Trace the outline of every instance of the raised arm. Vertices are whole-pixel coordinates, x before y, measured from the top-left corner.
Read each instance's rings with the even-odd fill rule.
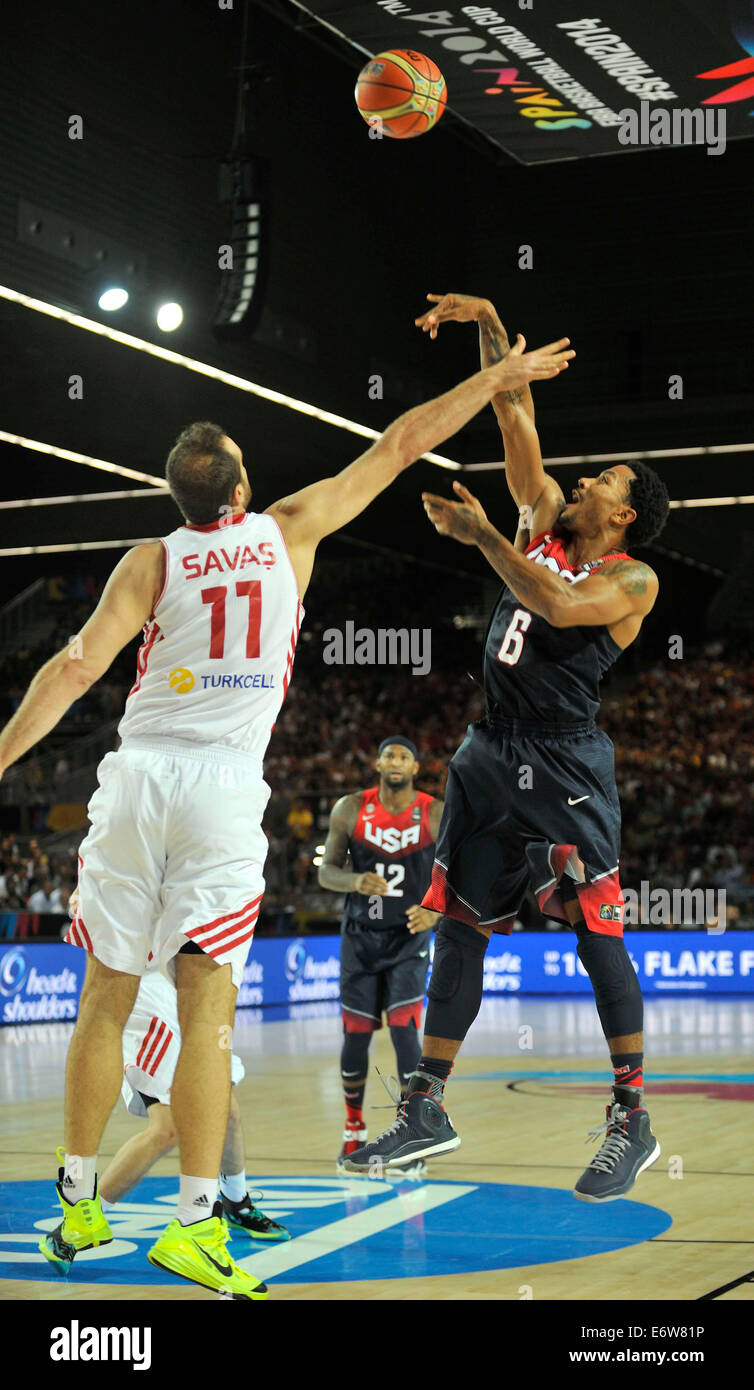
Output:
[[[318,880],[321,887],[338,893],[357,892],[369,895],[381,896],[385,894],[388,886],[386,880],[374,873],[355,874],[347,866],[350,840],[355,828],[359,807],[359,797],[352,794],[343,797],[336,803],[331,812],[323,860],[318,872]]]
[[[519,600],[531,611],[556,627],[615,625],[632,618],[640,622],[653,606],[658,592],[658,578],[648,565],[632,559],[610,561],[577,584],[570,584],[543,565],[538,565],[519,551],[470,505],[430,494],[423,493],[425,509],[438,534],[451,536],[463,543],[476,545]]]
[[[149,618],[162,586],[163,572],[163,546],[158,542],[135,546],[126,553],[110,576],[97,607],[76,638],[40,668],[16,712],[0,734],[0,775],[56,726],[72,703],[83,695],[108,669],[121,649],[137,635]]]
[[[516,388],[497,392],[491,401],[503,438],[506,467],[506,479],[511,495],[524,516],[523,528],[530,537],[551,527],[566,502],[557,482],[544,471],[539,440],[535,425],[534,401],[528,382]],[[481,365],[486,368],[503,361],[511,351],[508,335],[491,300],[470,296],[451,294],[427,296],[435,305],[415,322],[434,339],[441,323],[450,321],[478,323]]]
[[[531,380],[551,378],[559,374],[572,354],[565,351],[565,340],[525,354],[525,341],[521,336],[502,362],[480,371],[446,393],[401,415],[369,450],[336,476],[322,480],[274,503],[268,510],[279,524],[291,556],[302,594],[309,581],[317,544],[325,536],[348,524],[416,460],[458,431],[503,389],[514,389]]]

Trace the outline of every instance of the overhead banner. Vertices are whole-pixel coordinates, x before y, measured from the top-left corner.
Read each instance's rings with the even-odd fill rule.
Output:
[[[710,156],[722,154],[729,139],[754,135],[754,0],[631,0],[598,0],[593,9],[563,0],[503,0],[500,6],[470,5],[430,8],[418,0],[305,0],[291,0],[349,41],[366,58],[396,47],[426,54],[440,67],[447,84],[449,109],[524,165],[673,145],[704,144]]]

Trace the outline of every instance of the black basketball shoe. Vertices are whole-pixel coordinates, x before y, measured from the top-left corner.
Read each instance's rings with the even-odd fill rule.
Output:
[[[631,1190],[638,1176],[659,1158],[661,1151],[660,1145],[651,1131],[649,1116],[646,1110],[638,1106],[630,1110],[622,1105],[614,1098],[606,1110],[606,1122],[590,1132],[590,1138],[606,1131],[603,1143],[573,1189],[577,1198],[590,1202],[603,1202],[615,1200],[624,1196]]]
[[[434,1078],[421,1076],[416,1079],[414,1091],[401,1098],[394,1123],[378,1138],[350,1155],[343,1160],[343,1169],[348,1172],[363,1173],[379,1178],[386,1172],[414,1167],[418,1161],[431,1156],[438,1156],[459,1147],[461,1142],[442,1106],[426,1094]]]

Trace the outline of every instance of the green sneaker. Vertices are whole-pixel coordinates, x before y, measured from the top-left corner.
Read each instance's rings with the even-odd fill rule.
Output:
[[[248,1192],[241,1202],[235,1203],[222,1194],[223,1216],[229,1229],[241,1231],[252,1239],[264,1241],[283,1241],[291,1239],[290,1232],[282,1225],[269,1218],[252,1203]]]

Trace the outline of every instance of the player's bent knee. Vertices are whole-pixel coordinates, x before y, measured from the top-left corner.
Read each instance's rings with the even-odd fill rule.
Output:
[[[443,917],[436,931],[434,959],[428,993],[429,1000],[447,1001],[453,998],[458,991],[463,977],[465,959],[477,966],[481,975],[483,959],[488,943],[488,937],[475,928]]]
[[[622,937],[610,936],[592,932],[586,927],[577,932],[577,953],[590,978],[598,1006],[619,1004],[628,997],[641,992],[638,980]]]
[[[434,963],[428,993],[428,1008],[425,1023],[425,1036],[460,1041],[464,1039],[480,1009],[483,987],[483,963],[488,942],[485,936],[470,926],[443,918],[436,932]]]

